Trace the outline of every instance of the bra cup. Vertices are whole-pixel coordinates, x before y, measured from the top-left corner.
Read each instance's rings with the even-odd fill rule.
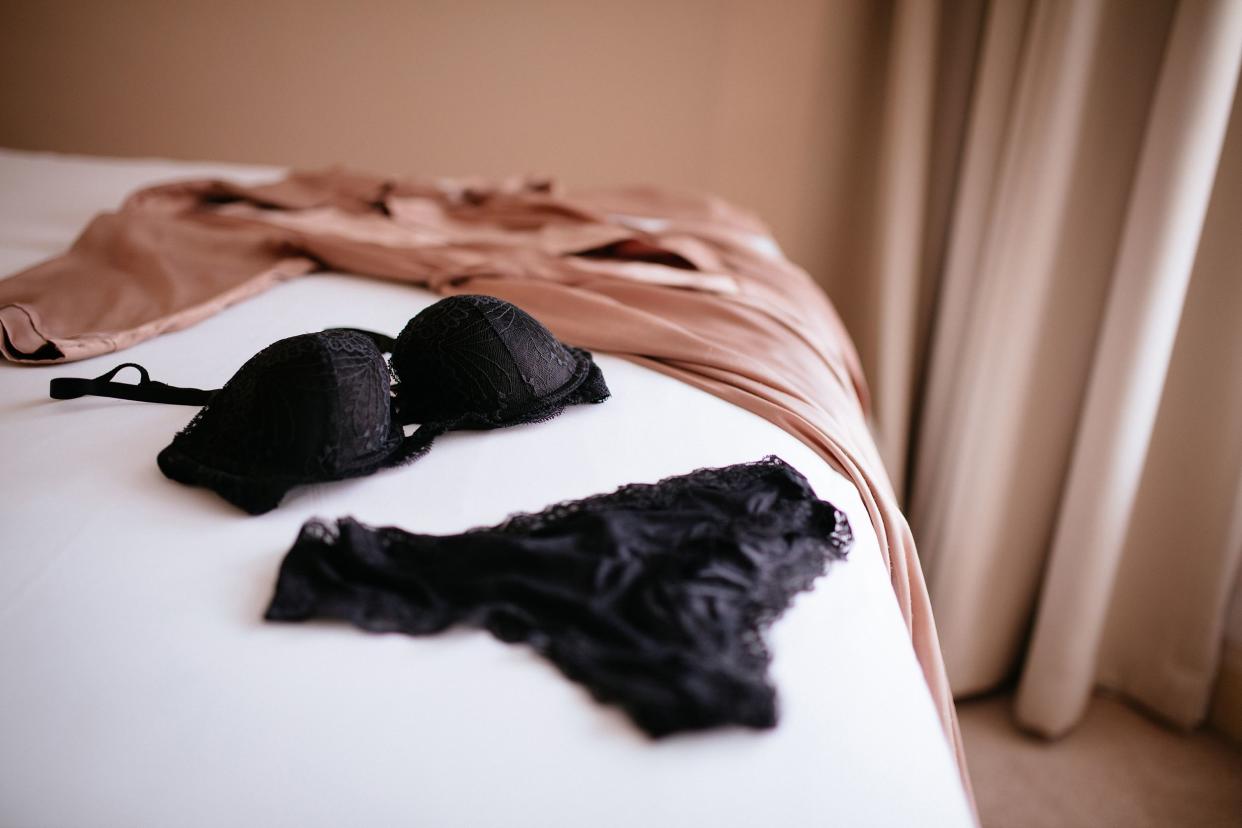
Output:
[[[463,295],[445,298],[423,310],[409,322],[395,342],[392,359],[398,408],[403,423],[453,423],[455,427],[491,428],[539,418],[577,400],[567,399],[592,373],[599,374],[587,352],[566,347],[543,325],[517,306],[491,296]],[[605,387],[602,396],[588,401],[600,401],[608,395]]]
[[[297,336],[278,341],[249,360],[158,457],[164,474],[183,483],[207,486],[248,511],[257,512],[273,508],[289,488],[302,483],[335,480],[369,473],[382,466],[402,442],[402,430],[392,417],[389,372],[381,353],[370,339],[353,332],[336,330]]]

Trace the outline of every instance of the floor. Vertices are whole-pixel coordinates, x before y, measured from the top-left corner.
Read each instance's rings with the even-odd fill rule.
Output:
[[[1207,730],[1186,735],[1154,723],[1118,701],[1103,697],[1095,699],[1084,722],[1066,737],[1054,744],[1023,735],[1010,724],[1011,700],[1007,695],[959,704],[958,710],[983,828],[1059,828],[1124,826],[1128,828],[1222,826],[1242,826],[1242,748]]]

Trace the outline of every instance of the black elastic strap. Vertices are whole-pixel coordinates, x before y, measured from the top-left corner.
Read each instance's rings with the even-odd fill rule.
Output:
[[[150,379],[147,369],[135,363],[123,363],[95,379],[75,378],[55,378],[50,381],[50,396],[54,399],[72,399],[88,395],[146,402],[200,406],[205,404],[216,391],[172,386]],[[140,381],[136,384],[111,381],[118,372],[129,367],[135,368],[140,374]]]
[[[395,339],[387,335],[363,329],[343,327],[337,328],[324,329],[327,331],[345,331],[355,333],[364,336],[372,341],[382,353],[392,353],[395,345]]]

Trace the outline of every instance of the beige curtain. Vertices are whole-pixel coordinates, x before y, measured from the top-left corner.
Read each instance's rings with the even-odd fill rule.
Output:
[[[1097,685],[1119,690],[1172,722],[1191,727],[1205,717],[1219,661],[1225,611],[1242,549],[1242,170],[1242,107],[1234,101],[1242,50],[1242,1],[1133,2],[1129,0],[1016,0],[932,3],[896,2],[884,36],[888,56],[871,183],[875,192],[853,269],[827,278],[856,284],[840,293],[843,316],[855,332],[873,385],[876,430],[887,463],[900,485],[922,557],[953,687],[960,698],[1019,680],[1016,715],[1024,727],[1052,737],[1072,728]]]

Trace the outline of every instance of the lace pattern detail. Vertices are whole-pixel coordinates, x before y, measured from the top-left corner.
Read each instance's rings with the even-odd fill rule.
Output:
[[[414,318],[394,344],[383,336],[342,328],[280,340],[250,359],[157,458],[164,475],[187,484],[206,486],[253,515],[275,508],[288,490],[304,483],[333,481],[370,474],[381,468],[412,462],[426,453],[440,434],[458,428],[495,428],[552,419],[570,404],[603,402],[610,393],[589,352],[564,346],[533,318],[515,306],[494,297],[462,296],[441,299]],[[377,337],[394,350],[391,365],[386,363],[376,344]],[[401,429],[404,422],[420,422],[422,427],[407,438]]]
[[[651,484],[633,484],[611,493],[555,505],[536,514],[515,515],[499,525],[448,536],[417,535],[392,527],[374,529],[350,520],[308,523],[284,560],[268,619],[340,618],[368,630],[424,635],[458,624],[482,627],[504,641],[524,642],[552,661],[570,679],[585,685],[598,701],[619,706],[653,737],[729,724],[768,729],[777,723],[777,696],[766,675],[770,657],[762,632],[836,560],[844,558],[854,540],[845,514],[814,497],[807,480],[777,457],[758,462],[692,472]]]
[[[287,338],[273,344],[248,361],[158,456],[159,466],[170,479],[209,487],[245,510],[256,514],[274,508],[288,489],[301,483],[338,480],[368,474],[392,462],[405,437],[392,416],[388,367],[373,342],[354,332],[336,330]]]
[[[604,401],[610,394],[588,351],[565,346],[534,318],[511,303],[490,296],[465,295],[446,298],[425,309],[412,320],[397,339],[391,362],[398,381],[394,390],[402,423],[451,423],[453,428],[494,428],[549,419],[571,404]]]

